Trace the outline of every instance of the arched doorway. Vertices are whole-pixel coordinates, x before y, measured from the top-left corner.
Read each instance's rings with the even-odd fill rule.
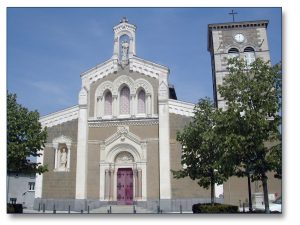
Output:
[[[107,139],[105,141],[100,147],[100,193],[99,191],[100,201],[106,201],[115,202],[118,204],[132,204],[136,201],[147,201],[147,161],[146,156],[147,144],[139,139],[136,135],[130,133],[128,127],[124,126],[118,127],[117,132]]]

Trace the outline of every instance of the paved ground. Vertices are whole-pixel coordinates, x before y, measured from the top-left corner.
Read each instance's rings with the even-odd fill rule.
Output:
[[[133,214],[134,212],[134,208],[136,213],[144,213],[142,214],[151,213],[156,213],[149,210],[136,206],[135,205],[135,209],[132,205],[113,205],[111,206],[103,206],[99,208],[90,210],[90,213],[100,213],[107,214],[111,209],[111,213],[113,214],[116,213],[129,214]],[[42,209],[40,212],[36,210],[30,209],[23,209],[23,213],[28,213],[33,214],[37,213],[38,214],[43,214]],[[57,214],[65,213],[65,214],[69,212],[67,211],[56,211]],[[45,214],[53,214],[53,211],[45,211]],[[80,213],[82,212],[78,212],[72,211],[70,213]],[[86,211],[82,213],[86,214],[88,212]]]

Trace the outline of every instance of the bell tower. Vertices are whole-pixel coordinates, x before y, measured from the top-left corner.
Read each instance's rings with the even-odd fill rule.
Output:
[[[265,61],[269,61],[270,57],[267,34],[268,20],[260,20],[258,21],[236,22],[212,24],[208,24],[208,50],[211,56],[211,63],[213,82],[214,99],[215,103],[218,108],[225,108],[226,106],[225,101],[221,97],[218,91],[218,85],[222,85],[224,77],[228,74],[227,65],[228,59],[237,57],[245,60],[247,64],[251,64],[256,58],[260,58]]]
[[[136,26],[132,24],[128,23],[128,19],[124,16],[120,21],[120,23],[113,28],[114,32],[114,49],[112,59],[117,60],[119,64],[123,65],[127,65],[129,63],[129,59],[136,55],[135,40],[135,36]]]

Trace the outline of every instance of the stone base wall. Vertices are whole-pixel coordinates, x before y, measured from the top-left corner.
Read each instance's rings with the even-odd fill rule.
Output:
[[[43,211],[44,207],[48,211],[53,211],[54,209],[57,211],[69,211],[67,210],[78,212],[90,210],[98,208],[102,206],[117,205],[116,201],[109,202],[105,201],[82,199],[84,200],[74,199],[42,199],[39,198],[35,199],[33,209]],[[192,204],[203,203],[209,203],[211,198],[184,198],[182,199],[163,199],[165,200],[154,199],[146,201],[135,201],[134,205],[147,209],[153,212],[154,214],[160,212],[164,213],[177,212],[192,212]],[[217,198],[214,200],[218,203],[223,203],[223,199]]]

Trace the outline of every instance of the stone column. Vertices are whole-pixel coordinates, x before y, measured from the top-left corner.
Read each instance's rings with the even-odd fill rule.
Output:
[[[105,201],[107,199],[109,199],[109,186],[110,182],[109,177],[109,172],[106,168],[105,173],[105,192],[104,197]]]
[[[134,178],[134,184],[135,190],[134,188],[135,193],[134,191],[135,195],[134,194],[135,198],[136,200],[139,196],[138,195],[139,186],[138,188],[138,174],[137,169],[135,169],[133,170]]]
[[[132,95],[132,110],[131,115],[134,115],[134,117],[137,113],[137,104],[136,95]]]
[[[117,97],[118,96],[114,95],[112,97],[112,115],[115,119],[116,118],[118,113],[117,112],[118,107],[117,106]]]
[[[66,143],[68,151],[67,154],[67,169],[66,167],[67,171],[70,171],[70,165],[71,151],[71,143]]]
[[[59,150],[58,148],[55,148],[55,162],[54,169],[55,171],[58,167],[58,164]]]
[[[137,175],[138,179],[138,188],[139,186],[138,191],[138,198],[142,198],[142,170],[140,169],[138,169],[138,177]]]
[[[134,109],[134,94],[130,94],[130,113],[131,117],[135,116]]]
[[[109,171],[109,181],[110,179],[109,186],[109,200],[111,201],[115,200],[113,199],[114,193],[114,181],[113,183],[114,177],[114,171],[115,170],[111,169]]]
[[[152,105],[151,96],[152,95],[148,94],[146,96],[146,114],[149,118],[152,114],[152,106],[151,108]]]
[[[88,93],[87,91],[83,86],[79,94],[79,110],[78,127],[77,150],[77,156],[76,179],[76,193],[75,198],[78,199],[86,199],[87,194],[86,191],[87,166],[87,146],[88,126],[87,122],[88,112],[87,106],[88,100]]]

